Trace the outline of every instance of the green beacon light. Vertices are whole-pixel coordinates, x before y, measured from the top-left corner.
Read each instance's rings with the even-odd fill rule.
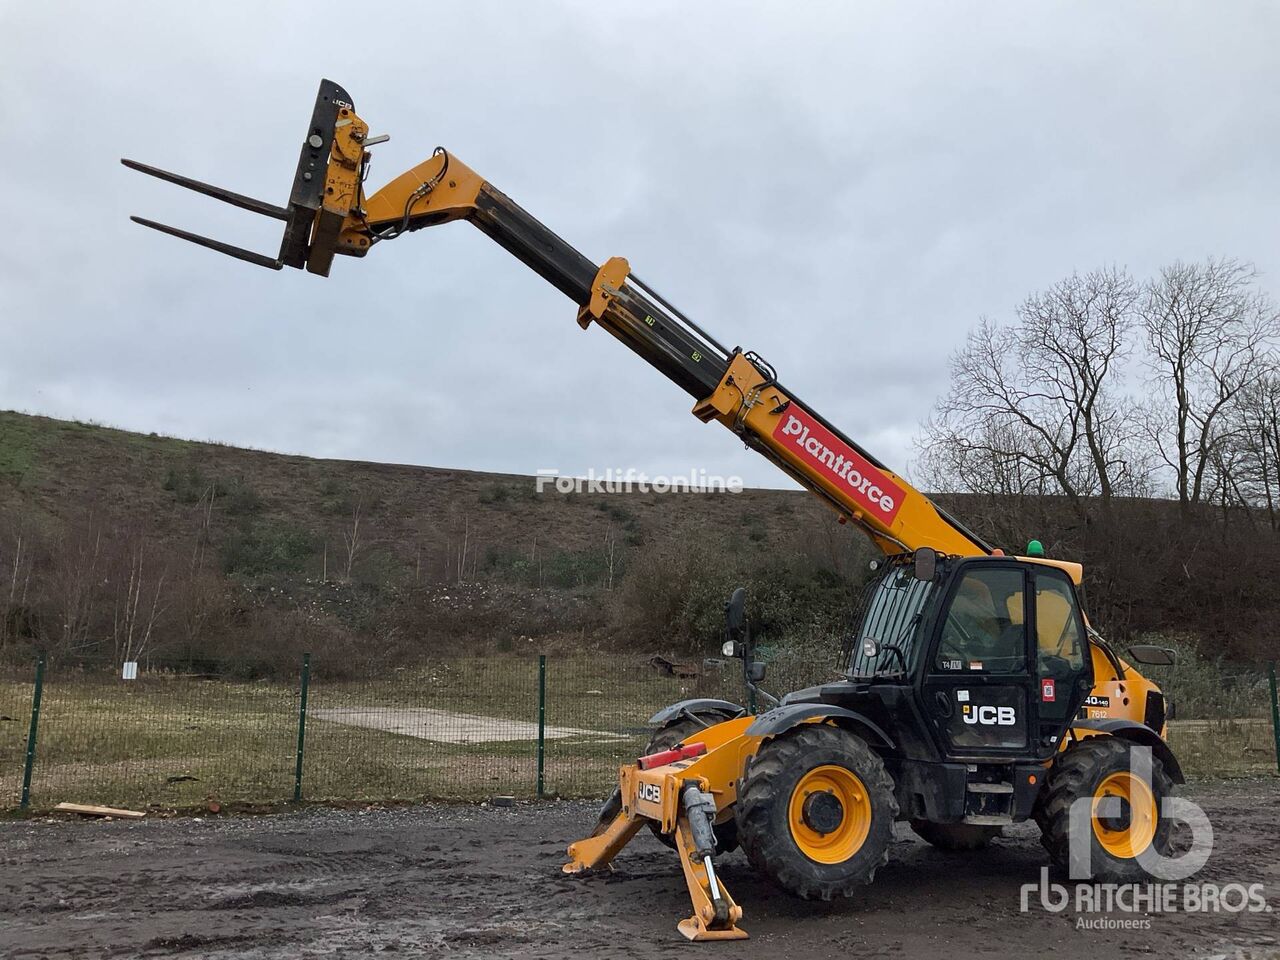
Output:
[[[1026,549],[1026,555],[1032,557],[1045,557],[1045,551],[1042,543],[1037,539],[1033,539],[1028,542]]]

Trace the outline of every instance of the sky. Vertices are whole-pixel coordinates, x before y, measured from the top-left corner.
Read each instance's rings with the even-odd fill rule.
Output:
[[[372,189],[444,146],[596,262],[625,255],[639,275],[721,341],[760,352],[810,405],[895,469],[908,466],[920,424],[947,385],[947,360],[980,316],[1008,319],[1019,300],[1074,271],[1115,264],[1144,277],[1170,261],[1226,254],[1256,263],[1264,290],[1280,295],[1280,57],[1280,5],[1268,2],[999,2],[873,3],[592,2],[102,4],[0,0],[0,104],[7,227],[0,242],[0,408],[312,456],[523,473],[631,468],[654,475],[704,471],[767,487],[790,483],[722,428],[692,418],[688,397],[599,329],[579,330],[572,303],[467,223],[448,224],[381,245],[364,260],[338,258],[328,280],[290,269],[276,274],[137,227],[132,212],[274,254],[280,225],[123,169],[124,155],[283,204],[319,78],[341,82],[373,132],[392,135],[375,153]]]

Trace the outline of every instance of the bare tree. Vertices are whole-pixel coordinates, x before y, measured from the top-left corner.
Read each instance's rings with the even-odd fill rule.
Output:
[[[344,529],[342,534],[345,550],[344,579],[350,582],[354,565],[365,545],[362,532],[362,525],[364,509],[363,498],[357,497],[352,504],[349,524]]]
[[[34,567],[32,538],[20,520],[10,526],[0,546],[0,575],[4,580],[5,601],[0,622],[0,647],[4,646],[9,640],[19,638],[30,629],[28,599]]]
[[[1171,469],[1182,516],[1187,520],[1194,505],[1206,499],[1211,487],[1224,485],[1225,479],[1212,477],[1213,465],[1227,462],[1221,446],[1229,442],[1229,423],[1233,402],[1257,383],[1265,369],[1265,358],[1277,326],[1277,312],[1269,297],[1254,287],[1255,272],[1251,266],[1227,257],[1189,264],[1176,261],[1145,287],[1139,312],[1149,354],[1145,360],[1160,394],[1146,411],[1146,429],[1163,463]]]
[[[1247,508],[1254,507],[1265,512],[1266,522],[1272,530],[1280,529],[1280,374],[1271,368],[1250,386],[1241,391],[1231,409],[1227,443],[1223,445],[1231,462],[1229,469],[1232,489],[1238,502]]]
[[[173,615],[187,650],[193,652],[201,650],[208,640],[211,630],[227,612],[227,600],[223,583],[216,575],[206,570],[192,570],[186,578],[175,583],[170,591]]]
[[[197,505],[199,512],[199,518],[190,565],[191,572],[203,568],[208,546],[211,541],[212,520],[214,508],[217,497],[217,482],[208,485],[202,493]]]
[[[469,518],[464,517],[463,531],[458,551],[457,564],[457,583],[463,583],[466,579],[466,575],[468,551],[470,546],[470,537]]]
[[[168,572],[162,562],[158,565],[148,562],[150,550],[145,538],[139,537],[128,547],[126,573],[118,577],[112,625],[116,664],[137,660],[150,651],[160,617],[166,608],[167,600],[165,589]]]
[[[606,589],[613,590],[619,557],[618,542],[615,528],[611,522],[607,527],[604,540],[604,558],[606,569]]]
[[[1013,543],[1020,539],[1028,526],[1038,529],[1047,529],[1043,516],[1045,497],[1060,493],[1059,487],[1045,471],[1022,454],[1035,442],[1032,435],[1018,423],[990,421],[980,426],[977,434],[970,436],[951,430],[944,433],[936,424],[925,425],[933,442],[924,448],[915,472],[925,488],[937,494],[968,493],[981,496],[981,505],[975,512],[973,503],[967,505],[968,518],[995,543]]]
[[[1085,498],[1097,495],[1106,511],[1114,495],[1128,492],[1144,483],[1139,458],[1133,455],[1134,415],[1118,389],[1119,367],[1127,352],[1126,334],[1133,325],[1138,292],[1132,278],[1122,270],[1104,269],[1069,277],[1026,299],[1017,309],[1017,323],[1006,328],[983,318],[951,362],[951,387],[925,428],[926,459],[937,480],[951,479],[951,486],[978,493],[1063,494],[1081,518],[1088,519]],[[938,476],[951,469],[952,477]]]
[[[92,645],[91,628],[96,600],[100,590],[103,543],[102,530],[91,516],[83,523],[70,526],[54,546],[48,589],[51,597],[60,649],[66,653],[82,651]]]

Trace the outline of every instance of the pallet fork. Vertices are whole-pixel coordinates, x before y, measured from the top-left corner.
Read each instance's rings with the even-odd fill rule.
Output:
[[[314,104],[311,120],[296,168],[288,204],[282,207],[130,159],[120,160],[126,167],[249,211],[286,223],[278,255],[273,257],[138,216],[130,217],[138,224],[273,271],[289,266],[327,277],[338,246],[339,235],[350,206],[352,188],[363,174],[363,150],[387,137],[367,138],[367,128],[354,114],[350,96],[339,84],[322,79]]]

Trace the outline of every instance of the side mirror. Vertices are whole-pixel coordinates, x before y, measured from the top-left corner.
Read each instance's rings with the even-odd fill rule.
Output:
[[[935,549],[928,547],[920,547],[914,553],[914,576],[917,581],[932,582],[936,576],[938,555]]]
[[[1126,652],[1128,657],[1139,664],[1161,666],[1173,666],[1176,662],[1175,652],[1169,648],[1142,644],[1130,647]]]
[[[725,605],[726,620],[728,629],[731,634],[736,634],[741,631],[745,621],[745,588],[739,586],[733,592],[729,600]]]
[[[760,683],[765,679],[766,673],[766,664],[761,661],[752,661],[748,667],[747,677],[751,683]]]

